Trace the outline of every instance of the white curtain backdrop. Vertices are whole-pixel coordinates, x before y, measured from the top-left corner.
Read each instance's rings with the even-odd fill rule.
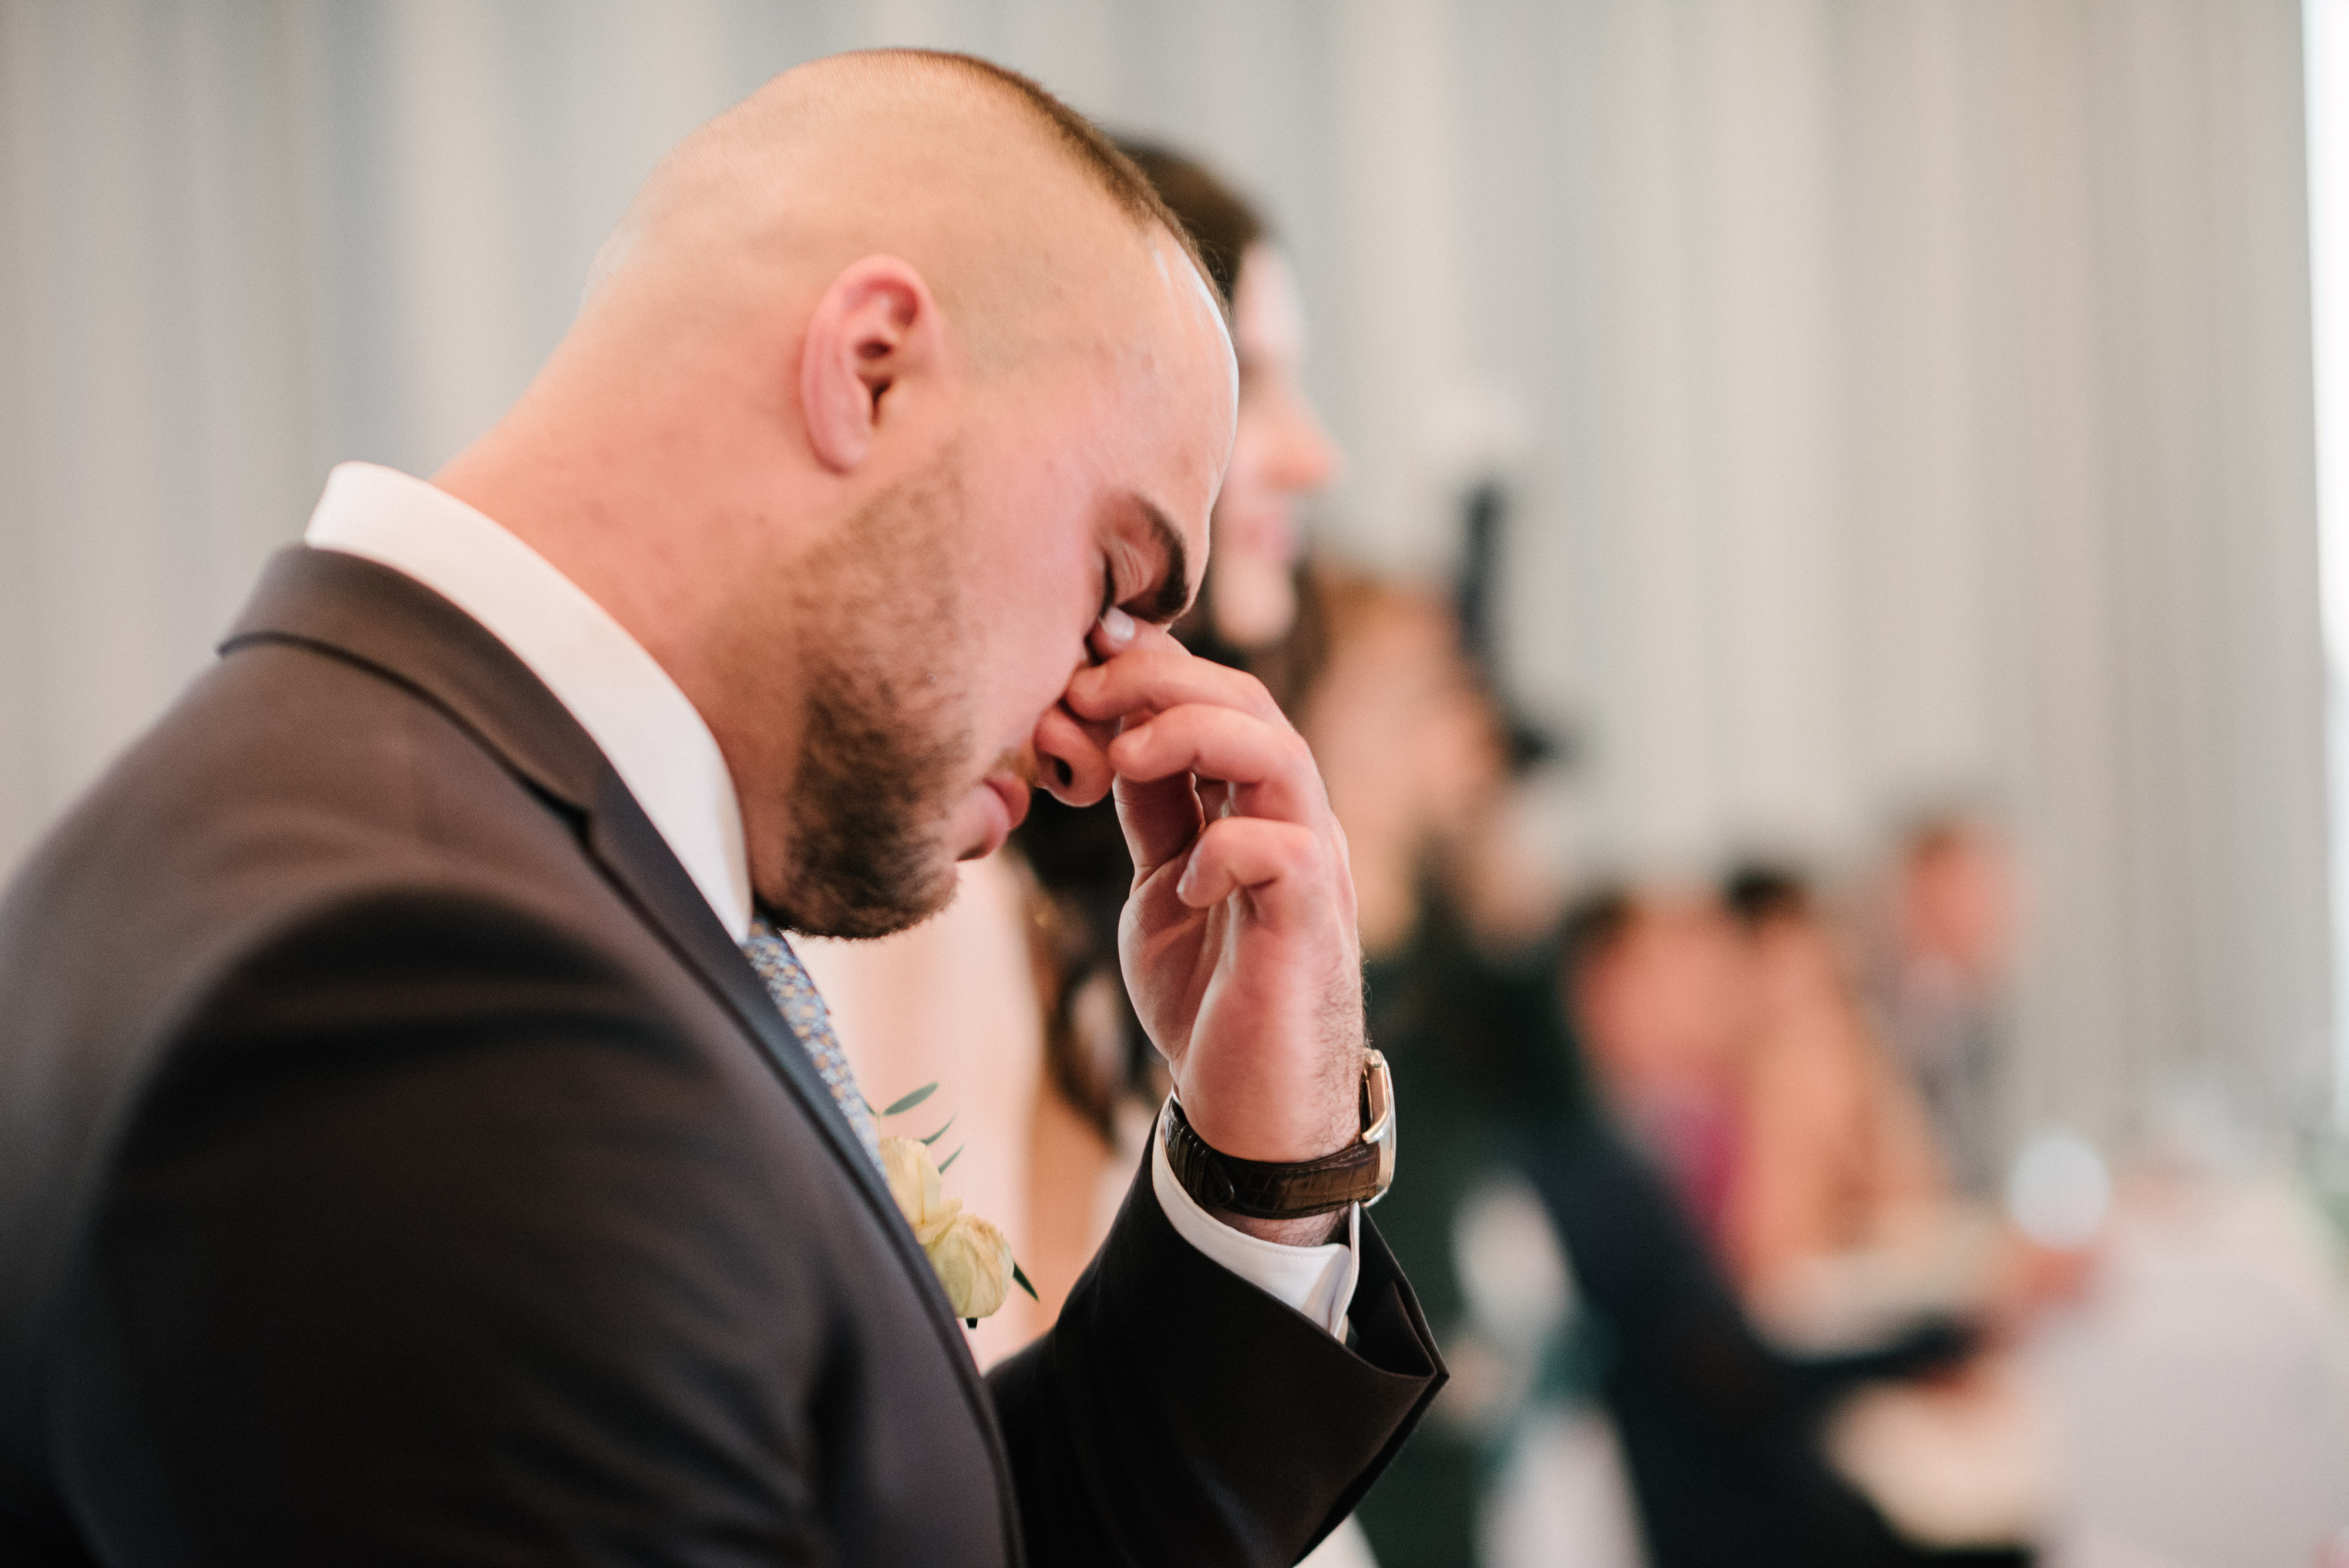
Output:
[[[2014,1113],[2120,1137],[2182,1089],[2217,1096],[2270,1131],[2317,1116],[2326,1100],[2328,986],[2299,10],[2293,0],[478,0],[0,1],[0,867],[7,863],[202,662],[269,548],[295,535],[329,462],[357,455],[428,473],[499,412],[562,331],[594,246],[666,144],[774,71],[814,53],[886,41],[971,48],[1028,70],[1109,122],[1198,150],[1263,199],[1295,253],[1319,336],[1315,380],[1352,465],[1322,524],[1336,545],[1399,570],[1444,569],[1459,483],[1497,471],[1514,496],[1505,603],[1512,673],[1531,704],[1588,739],[1588,766],[1557,803],[1560,836],[1583,867],[1694,869],[1744,846],[1849,861],[1906,805],[1961,794],[2003,808],[2036,863],[2038,940],[2025,989]]]

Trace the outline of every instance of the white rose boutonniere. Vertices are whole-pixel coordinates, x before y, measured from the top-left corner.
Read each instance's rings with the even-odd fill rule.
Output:
[[[1014,1261],[1008,1241],[995,1223],[965,1210],[960,1200],[943,1196],[942,1173],[962,1151],[958,1148],[942,1163],[933,1163],[929,1148],[947,1129],[943,1127],[925,1139],[885,1136],[879,1140],[885,1175],[893,1198],[926,1252],[956,1314],[971,1324],[999,1310],[1014,1282],[1034,1298],[1036,1293]],[[934,1083],[903,1098],[879,1114],[884,1117],[902,1114],[926,1099],[936,1086]]]

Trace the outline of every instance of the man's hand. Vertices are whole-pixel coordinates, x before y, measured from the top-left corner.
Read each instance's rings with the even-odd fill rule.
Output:
[[[1105,736],[1117,806],[1137,875],[1120,928],[1122,965],[1141,1023],[1169,1062],[1189,1122],[1213,1148],[1243,1159],[1289,1163],[1330,1154],[1358,1137],[1364,1035],[1361,950],[1346,844],[1307,745],[1254,677],[1193,656],[1165,632],[1115,616],[1092,636],[1103,661],[1076,673],[1063,699],[1071,711]],[[1223,1214],[1225,1221],[1270,1240],[1309,1245],[1329,1238],[1330,1217],[1271,1222]]]

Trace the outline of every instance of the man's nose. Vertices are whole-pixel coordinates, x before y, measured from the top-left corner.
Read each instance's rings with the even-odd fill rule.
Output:
[[[1114,732],[1112,724],[1089,722],[1079,719],[1060,701],[1045,712],[1036,728],[1033,738],[1040,784],[1063,804],[1079,807],[1092,805],[1108,795],[1114,777],[1105,749]]]

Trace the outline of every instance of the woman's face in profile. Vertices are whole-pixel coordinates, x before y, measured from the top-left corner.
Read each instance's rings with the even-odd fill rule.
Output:
[[[1238,364],[1239,390],[1233,454],[1214,514],[1209,572],[1215,629],[1223,639],[1244,649],[1267,647],[1285,637],[1297,612],[1292,571],[1302,548],[1294,513],[1298,499],[1330,483],[1338,472],[1339,453],[1305,394],[1302,378],[1306,337],[1303,313],[1291,272],[1279,250],[1260,243],[1246,252],[1233,290],[1233,338]]]

